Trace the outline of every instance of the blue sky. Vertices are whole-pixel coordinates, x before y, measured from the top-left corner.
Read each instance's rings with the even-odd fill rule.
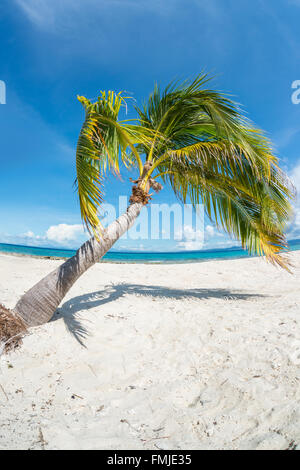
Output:
[[[211,84],[216,89],[231,93],[257,125],[265,129],[272,140],[283,167],[292,177],[300,190],[300,105],[292,104],[292,83],[300,77],[299,63],[300,57],[300,0],[183,0],[2,0],[0,8],[0,79],[6,83],[7,93],[5,105],[0,105],[0,148],[1,162],[0,185],[0,242],[53,246],[76,247],[86,237],[82,231],[77,197],[73,187],[75,176],[75,151],[77,138],[83,119],[83,111],[76,97],[77,93],[94,99],[101,89],[127,90],[139,102],[148,96],[156,80],[163,86],[174,78],[191,77],[204,70],[216,76]],[[121,240],[116,246],[120,249],[191,249],[200,246],[197,240],[192,245],[187,233],[182,242]],[[106,181],[106,202],[116,204],[118,194],[129,194],[128,174],[124,174],[123,182],[110,177]],[[232,241],[215,230],[211,223],[206,221],[205,248],[232,245]],[[300,237],[300,204],[295,202],[295,217],[289,232],[289,238]],[[171,192],[166,188],[153,202],[177,202]]]

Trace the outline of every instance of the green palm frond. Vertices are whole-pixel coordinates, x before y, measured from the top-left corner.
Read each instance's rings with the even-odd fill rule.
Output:
[[[162,179],[169,182],[175,193],[183,202],[191,201],[194,205],[203,203],[209,218],[215,222],[217,226],[241,241],[243,247],[248,249],[250,253],[265,254],[271,262],[287,267],[284,257],[280,253],[287,245],[284,235],[284,231],[291,214],[291,206],[288,200],[293,197],[293,187],[287,178],[278,168],[275,161],[269,153],[265,154],[266,164],[262,165],[260,160],[256,167],[239,146],[235,146],[226,142],[221,143],[203,142],[192,146],[170,152],[168,158],[161,163],[158,168],[163,174]]]
[[[163,179],[169,182],[175,193],[182,202],[192,201],[194,205],[203,203],[208,217],[215,222],[217,226],[241,241],[243,247],[248,249],[250,253],[265,254],[269,260],[283,266],[285,263],[284,258],[279,252],[287,246],[284,235],[284,230],[290,215],[290,208],[286,203],[285,187],[273,178],[268,183],[262,182],[258,185],[252,186],[250,182],[233,176],[229,177],[221,173],[210,172],[207,168],[200,170],[192,166],[181,165],[177,163],[173,167],[173,172],[165,175]]]
[[[152,135],[151,130],[144,128],[140,122],[136,123],[132,121],[122,121],[118,119],[119,113],[122,105],[126,105],[126,98],[119,94],[110,91],[101,93],[95,104],[83,97],[77,97],[85,109],[86,116],[78,140],[76,156],[77,178],[76,180],[80,204],[81,215],[84,222],[89,231],[93,231],[97,236],[100,226],[98,214],[99,205],[103,202],[102,191],[103,176],[108,169],[119,175],[120,160],[128,167],[138,167],[140,174],[143,169],[141,158],[136,148],[138,144],[147,144]]]
[[[279,168],[277,159],[274,155],[269,140],[244,117],[236,104],[223,94],[203,88],[207,81],[207,75],[201,75],[191,82],[186,82],[171,85],[162,92],[156,87],[149,100],[139,112],[139,116],[149,127],[158,130],[165,135],[165,140],[156,141],[149,147],[144,147],[143,151],[153,159],[153,167],[165,183],[169,183],[179,199],[184,202],[191,201],[194,205],[203,203],[207,214],[220,228],[241,241],[243,247],[248,249],[250,253],[265,254],[270,261],[287,268],[287,262],[281,252],[287,245],[284,234],[291,212],[290,200],[294,195],[294,190],[289,180]]]

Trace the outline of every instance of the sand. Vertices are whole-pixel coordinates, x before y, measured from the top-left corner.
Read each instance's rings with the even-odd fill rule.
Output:
[[[300,280],[300,251],[290,254],[295,267],[293,276],[256,258],[174,265],[97,264],[78,281],[51,322],[30,332],[20,350],[0,358],[0,449],[291,449],[300,448],[300,335],[299,330]],[[37,281],[58,265],[60,261],[15,257],[0,254],[0,301],[8,307],[13,307],[20,296]]]

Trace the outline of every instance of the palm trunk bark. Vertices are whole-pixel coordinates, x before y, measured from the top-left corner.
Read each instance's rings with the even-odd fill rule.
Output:
[[[93,237],[81,246],[76,255],[69,259],[39,282],[26,293],[21,298],[15,307],[13,311],[17,316],[21,317],[27,327],[37,326],[46,323],[50,320],[63,299],[78,278],[103,257],[105,254],[124,233],[132,227],[143,206],[143,203],[134,203],[128,207],[126,212],[104,230],[101,239],[98,241]]]

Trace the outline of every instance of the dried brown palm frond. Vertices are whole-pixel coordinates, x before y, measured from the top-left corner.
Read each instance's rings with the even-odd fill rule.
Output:
[[[26,333],[27,328],[23,321],[4,306],[0,304],[0,352],[2,351],[7,352],[15,349],[21,345],[23,335]]]

